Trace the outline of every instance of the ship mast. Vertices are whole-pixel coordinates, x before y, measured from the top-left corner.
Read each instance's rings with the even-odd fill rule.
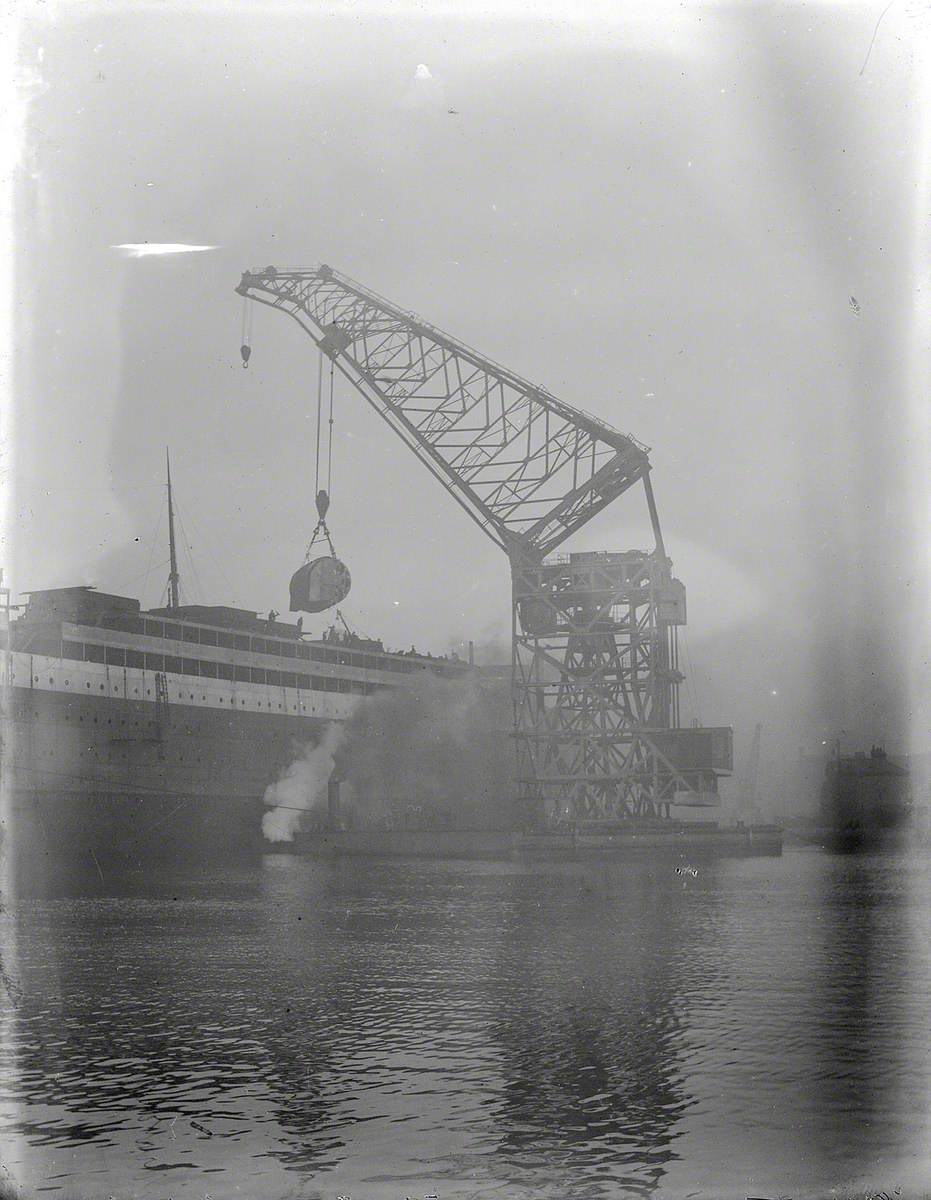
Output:
[[[177,565],[171,481],[169,452],[166,446],[167,491],[168,499],[168,516],[170,563],[169,586],[169,609],[175,609],[180,606],[179,589],[180,578]]]

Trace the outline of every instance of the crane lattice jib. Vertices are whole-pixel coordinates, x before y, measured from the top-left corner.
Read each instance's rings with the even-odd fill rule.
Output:
[[[510,555],[542,558],[599,511],[642,478],[648,488],[648,448],[487,359],[464,344],[325,265],[309,269],[280,271],[273,267],[244,273],[237,291],[244,296],[282,310],[293,317],[487,533]]]

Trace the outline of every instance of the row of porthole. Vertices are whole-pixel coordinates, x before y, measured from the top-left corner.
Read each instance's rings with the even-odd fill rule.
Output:
[[[83,755],[87,753],[99,758],[101,747],[88,746],[86,748],[82,746],[79,752]],[[203,758],[199,755],[194,759],[189,761],[203,764]],[[185,763],[185,756],[182,754],[178,756],[178,762]],[[51,757],[54,757],[55,753],[54,749],[50,749],[48,752]]]
[[[110,726],[114,725],[112,718],[108,718],[106,723]],[[93,717],[92,723],[97,724],[100,722],[97,716]],[[118,722],[120,726],[123,727],[126,725],[126,721],[122,719]],[[196,730],[189,730],[189,732],[194,733],[200,733],[203,731],[199,728]],[[84,716],[79,717],[79,722],[83,723],[85,719]],[[138,728],[138,723],[134,722],[131,728]],[[36,711],[34,711],[34,717],[38,718],[40,714]],[[88,747],[89,752],[93,747]],[[66,720],[70,719],[66,716]],[[54,754],[54,751],[50,752]],[[183,762],[183,756],[182,759]]]
[[[152,692],[151,688],[145,688],[145,696],[151,696]],[[306,704],[301,704],[301,712],[306,714],[307,710]],[[71,680],[66,678],[65,683],[66,688],[70,688],[71,684]],[[292,703],[292,713],[298,712],[298,706]],[[184,692],[179,691],[178,696],[179,700],[184,700]],[[48,682],[53,685],[55,681],[53,676],[48,676]],[[120,689],[114,685],[114,691],[116,695],[120,696]],[[236,704],[236,697],[234,696],[228,703]],[[139,695],[139,688],[133,688],[134,694]],[[193,701],[194,696],[193,692],[187,692]],[[259,708],[262,708],[262,701],[258,701]],[[220,695],[220,703],[223,704],[223,697]],[[201,696],[202,700],[206,702],[206,696]],[[241,700],[239,704],[245,704],[246,700]],[[90,688],[90,683],[84,685],[86,688]],[[35,676],[35,682],[38,683],[38,676]],[[101,684],[101,691],[103,691],[103,684]],[[278,704],[278,708],[282,708],[281,704]]]
[[[307,712],[306,705],[301,704],[301,712]],[[237,701],[235,697],[230,699],[230,704],[235,705]],[[247,702],[244,698],[238,702],[244,707]],[[291,705],[291,712],[297,712],[297,706]],[[195,696],[192,692],[189,696],[191,700],[195,700]],[[206,702],[207,698],[206,695],[202,695],[201,700]],[[262,706],[262,702],[258,700],[257,704],[260,709]],[[219,701],[221,704],[225,701],[220,696]],[[182,693],[179,693],[178,698],[183,699]],[[283,707],[279,702],[278,708],[279,710]],[[152,693],[147,689],[147,696]],[[55,682],[50,677],[50,683]],[[104,685],[100,685],[102,691]],[[135,689],[137,695],[139,689]],[[66,679],[65,683],[67,686],[68,682]],[[269,704],[269,711],[271,708],[271,704]],[[87,684],[88,689],[91,684]]]
[[[54,677],[50,676],[49,679],[49,684],[54,686]],[[119,694],[119,688],[115,684],[113,689],[116,694]],[[70,686],[70,680],[64,679],[64,686]],[[87,681],[85,685],[87,689],[91,689],[91,683]],[[34,682],[39,683],[39,676],[37,675],[32,678],[34,678]],[[105,686],[102,682],[99,687],[102,692],[105,688]],[[13,677],[15,680],[15,673]]]
[[[118,686],[114,685],[113,690],[115,694],[119,695],[119,690]],[[230,705],[235,705],[237,701],[235,697],[230,699]],[[54,686],[54,677],[49,676],[49,684]],[[306,705],[301,704],[301,712],[307,712]],[[64,679],[64,686],[70,686],[70,680]],[[291,705],[291,712],[297,712],[297,706]],[[105,686],[102,682],[99,686],[101,691],[105,690]],[[194,700],[196,695],[189,693],[189,699]],[[91,688],[91,683],[87,681],[86,686],[87,690]],[[183,693],[178,692],[178,699],[183,699]],[[39,676],[34,676],[34,681],[39,683]],[[243,699],[239,703],[244,706],[247,700]],[[257,704],[260,709],[262,706],[262,702],[258,700]],[[223,703],[225,698],[219,697],[219,703]],[[151,696],[151,689],[147,689],[146,694]],[[206,695],[202,695],[202,701],[206,702]],[[278,709],[282,710],[282,704],[278,703]],[[133,692],[138,695],[138,687]],[[271,704],[269,701],[268,707],[271,711]]]
[[[86,754],[92,755],[96,758],[101,758],[100,747],[88,747],[86,748],[81,748],[79,752],[82,756]],[[192,763],[196,762],[199,765],[203,765],[203,758],[199,756],[194,760],[187,760]],[[180,755],[178,761],[183,764],[185,761],[184,755]],[[54,758],[55,750],[49,750],[49,756]]]

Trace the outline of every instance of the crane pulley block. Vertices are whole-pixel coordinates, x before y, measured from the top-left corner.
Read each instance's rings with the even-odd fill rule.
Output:
[[[352,339],[349,334],[335,323],[321,326],[323,337],[318,343],[321,350],[331,358],[334,359],[352,343]]]

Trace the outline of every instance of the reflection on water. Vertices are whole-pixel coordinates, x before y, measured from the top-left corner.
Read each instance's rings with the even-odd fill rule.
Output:
[[[680,886],[671,869],[659,872],[627,867],[519,881],[519,892],[503,915],[504,932],[491,1004],[501,1014],[493,1029],[502,1052],[505,1081],[497,1116],[500,1137],[498,1152],[508,1165],[508,1175],[544,1187],[558,1165],[580,1192],[583,1179],[593,1195],[602,1180],[624,1185],[631,1194],[648,1196],[662,1179],[675,1155],[673,1127],[691,1103],[679,1079],[677,1046],[681,1025],[676,1006],[678,949],[686,932]],[[656,904],[664,892],[672,892],[673,904]]]
[[[927,931],[909,893],[928,895],[928,865],[893,856],[845,859],[799,850],[779,859],[721,861],[684,876],[655,865],[523,868],[504,864],[349,863],[338,866],[271,856],[258,867],[211,874],[99,879],[21,899],[4,913],[5,963],[14,995],[3,1028],[4,1169],[31,1194],[167,1196],[424,1196],[818,1196],[843,1183],[906,1188],[923,1179],[929,1043]]]

